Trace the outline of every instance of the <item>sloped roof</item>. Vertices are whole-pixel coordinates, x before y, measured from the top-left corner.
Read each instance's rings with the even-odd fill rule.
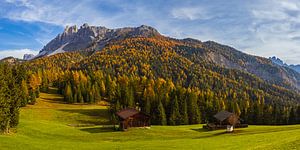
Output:
[[[130,117],[139,113],[141,113],[137,110],[132,108],[127,108],[125,109],[124,109],[116,113],[120,118],[125,119],[129,118]]]
[[[226,111],[221,111],[219,112],[215,115],[213,116],[220,121],[224,121],[225,120],[232,115],[235,115],[233,113]]]

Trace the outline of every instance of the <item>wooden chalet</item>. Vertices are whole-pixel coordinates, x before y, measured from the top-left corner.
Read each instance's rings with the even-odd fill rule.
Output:
[[[135,127],[149,127],[150,125],[150,116],[144,113],[132,108],[126,108],[116,113],[119,119],[119,126],[120,130],[127,130],[128,128]]]
[[[233,128],[243,128],[248,127],[248,124],[241,124],[239,116],[238,116],[234,113],[233,113],[226,111],[221,111],[214,115],[214,117],[216,121],[213,123],[209,123],[205,126],[202,127],[212,130],[221,129],[227,129],[228,132],[232,132],[233,130]]]
[[[222,111],[214,115],[214,119],[215,118],[218,120],[220,125],[234,125],[240,122],[239,119],[239,118],[236,114],[226,111]]]

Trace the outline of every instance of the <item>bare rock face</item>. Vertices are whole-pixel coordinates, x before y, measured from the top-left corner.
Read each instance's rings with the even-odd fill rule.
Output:
[[[78,29],[77,26],[66,26],[63,33],[59,34],[56,38],[49,42],[40,52],[36,57],[36,58],[50,55],[51,53],[66,52],[81,50],[84,50],[89,47],[94,46],[94,49],[99,50],[111,40],[117,40],[129,37],[147,37],[160,36],[159,32],[155,29],[149,26],[143,25],[139,27],[130,27],[115,29],[109,29],[104,27],[98,26],[90,26],[85,23]]]
[[[34,56],[33,54],[24,54],[23,59],[24,60],[30,60],[35,57]]]

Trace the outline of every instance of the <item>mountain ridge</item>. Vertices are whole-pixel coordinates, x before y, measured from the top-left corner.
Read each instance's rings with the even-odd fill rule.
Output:
[[[159,32],[155,29],[149,26],[143,25],[136,27],[128,27],[113,29],[109,29],[105,27],[101,26],[89,26],[86,22],[78,29],[76,25],[74,26],[66,26],[63,33],[59,34],[52,40],[46,45],[43,48],[35,58],[46,56],[51,54],[57,52],[57,53],[73,51],[91,48],[94,49],[100,49],[104,47],[107,43],[113,40],[117,40],[122,39],[129,37],[148,37],[161,36]],[[60,52],[56,51],[60,49]]]
[[[270,60],[274,63],[280,66],[282,66],[287,67],[296,71],[299,73],[300,73],[300,64],[288,64],[282,61],[281,59],[274,56],[273,57],[269,57]]]
[[[110,29],[100,26],[90,26],[87,24],[83,24],[79,29],[75,26],[67,26],[64,31],[46,45],[35,58],[38,58],[55,54],[60,53],[78,51],[82,51],[86,53],[92,54],[96,51],[100,51],[108,45],[117,41],[121,41],[128,38],[135,38],[139,37],[146,38],[155,38],[157,39],[178,42],[179,44],[170,47],[179,54],[185,57],[195,63],[201,64],[203,62],[209,62],[222,67],[230,69],[235,69],[247,72],[253,74],[270,83],[274,84],[295,90],[300,90],[300,74],[292,69],[276,65],[270,60],[266,58],[251,55],[244,53],[229,46],[220,44],[213,41],[209,41],[203,42],[199,40],[190,38],[181,39],[177,39],[161,35],[155,28],[144,25],[137,27],[129,27],[114,29]]]

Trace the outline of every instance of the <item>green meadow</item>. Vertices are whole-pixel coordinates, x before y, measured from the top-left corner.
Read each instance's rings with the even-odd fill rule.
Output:
[[[139,128],[131,129],[125,132],[118,131],[114,131],[109,124],[108,117],[107,107],[99,104],[93,105],[66,104],[62,102],[62,96],[55,94],[50,94],[42,93],[36,104],[22,108],[20,112],[20,123],[17,129],[12,133],[8,135],[0,135],[0,150],[21,150],[28,149],[32,150],[37,149],[41,150],[46,149],[58,150],[63,149],[144,149],[198,149],[284,149],[300,149],[300,125],[278,126],[249,126],[249,128],[237,129],[232,133],[226,133],[225,130],[209,131],[202,129],[202,125],[170,126],[153,126],[149,129]]]

